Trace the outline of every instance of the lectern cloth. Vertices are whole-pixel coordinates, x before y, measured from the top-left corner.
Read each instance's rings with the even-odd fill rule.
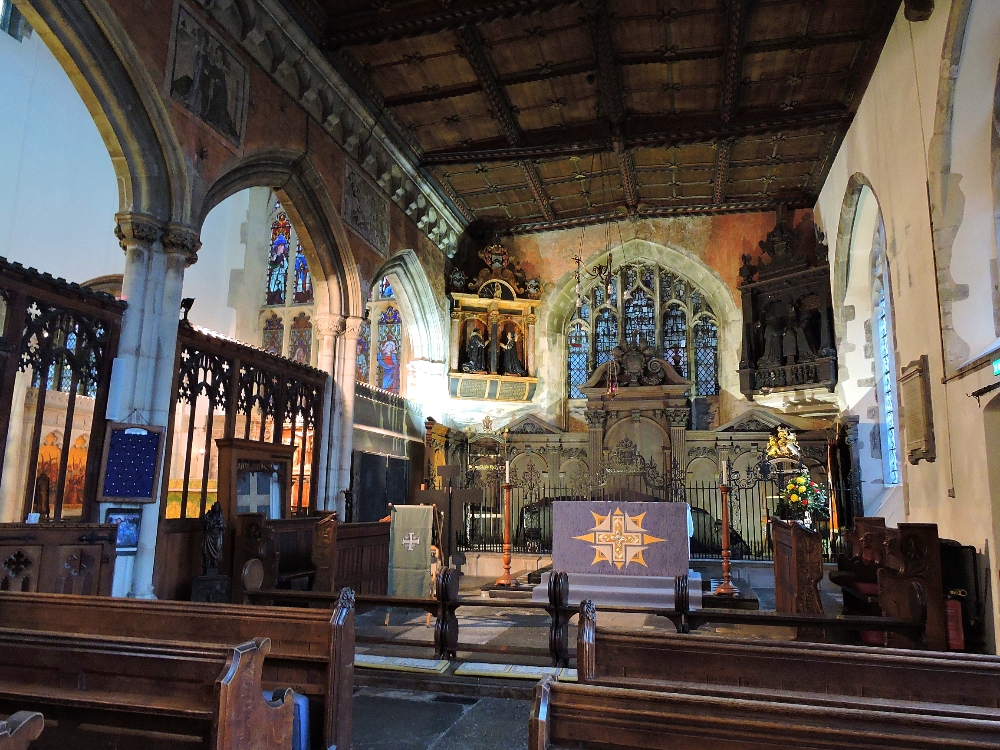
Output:
[[[409,597],[425,597],[431,595],[431,550],[433,514],[434,506],[400,506],[392,506],[391,516],[388,596]]]

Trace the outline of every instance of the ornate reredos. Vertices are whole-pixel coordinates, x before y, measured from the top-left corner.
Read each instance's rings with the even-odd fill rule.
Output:
[[[612,356],[618,367],[619,388],[668,386],[671,391],[682,393],[691,387],[692,383],[678,374],[670,363],[656,356],[656,350],[644,340],[637,342],[624,342],[612,349]],[[592,376],[580,389],[586,393],[607,387],[610,362],[606,362],[597,368]]]
[[[464,267],[456,265],[447,270],[447,286],[452,293],[467,293],[471,291],[481,297],[503,299],[514,299],[518,297],[536,300],[541,297],[541,284],[537,278],[529,278],[519,265],[511,261],[508,250],[500,244],[493,244],[486,247],[474,256],[475,260],[465,263]],[[481,266],[477,272],[475,266]]]

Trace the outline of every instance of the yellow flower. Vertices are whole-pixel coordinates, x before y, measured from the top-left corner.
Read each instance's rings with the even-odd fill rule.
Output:
[[[790,482],[787,486],[787,489],[790,490],[796,489],[794,484]]]
[[[799,496],[795,494],[790,495],[790,501],[794,503],[799,501]]]
[[[799,477],[796,481],[797,484],[801,486],[801,485],[805,485],[805,479],[801,477]]]

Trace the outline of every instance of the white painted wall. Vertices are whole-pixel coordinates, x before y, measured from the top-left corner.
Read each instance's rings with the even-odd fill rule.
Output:
[[[92,118],[64,70],[36,33],[20,42],[0,32],[0,170],[0,256],[78,283],[98,276],[124,272],[124,256],[114,235],[114,215],[119,209],[119,194],[111,160]]]

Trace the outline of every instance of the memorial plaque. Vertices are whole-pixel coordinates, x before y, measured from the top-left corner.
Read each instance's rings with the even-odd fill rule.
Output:
[[[687,576],[689,569],[689,509],[686,503],[659,502],[655,503],[598,501],[592,502],[567,501],[553,503],[553,569],[562,572],[591,574],[623,576]]]

